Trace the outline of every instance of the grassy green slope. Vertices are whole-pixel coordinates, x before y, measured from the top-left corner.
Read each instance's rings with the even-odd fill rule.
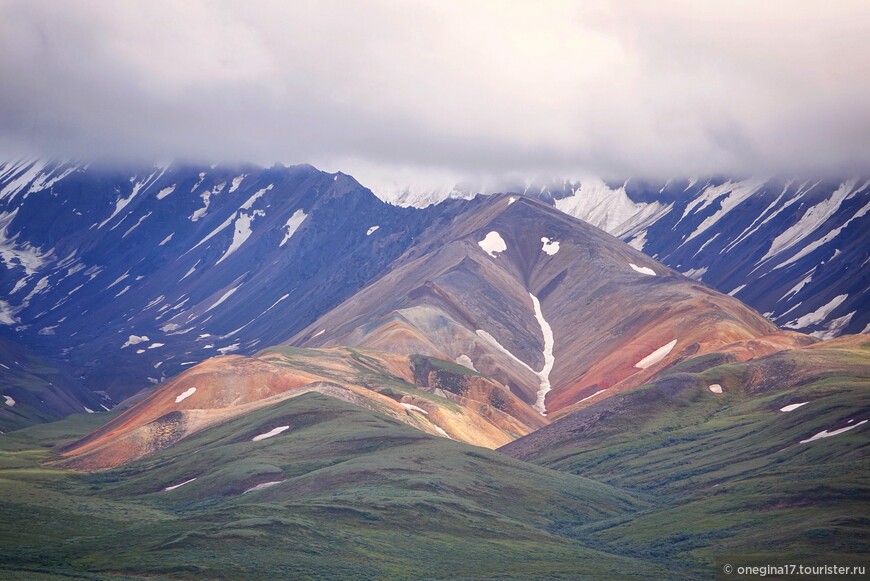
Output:
[[[172,448],[123,469],[91,474],[63,471],[45,464],[63,440],[94,428],[92,419],[79,417],[2,436],[0,448],[0,575],[74,574],[89,577],[227,578],[390,579],[504,579],[603,578],[616,572],[627,578],[665,574],[642,560],[590,548],[578,539],[553,534],[559,522],[586,524],[623,518],[647,507],[646,503],[609,485],[531,465],[491,451],[425,435],[397,421],[318,394],[306,394],[196,434]],[[251,438],[279,426],[291,426],[280,435],[254,443]],[[244,494],[245,490],[272,480],[282,483]],[[197,479],[167,493],[165,487]]]
[[[567,417],[502,449],[508,454],[568,473],[579,474],[632,491],[653,504],[639,515],[591,524],[561,522],[560,532],[660,562],[711,563],[717,555],[735,555],[831,562],[834,558],[865,559],[870,550],[870,478],[868,423],[827,439],[799,443],[822,431],[843,428],[870,417],[870,355],[870,341],[855,349],[806,349],[784,352],[741,364],[720,365],[714,356],[687,361],[646,387],[609,399]],[[809,403],[789,412],[780,412],[780,408],[803,401]],[[707,387],[719,383],[725,393],[716,396]]]

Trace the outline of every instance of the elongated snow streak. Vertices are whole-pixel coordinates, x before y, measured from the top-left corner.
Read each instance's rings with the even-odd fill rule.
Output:
[[[635,271],[639,273],[651,276],[657,276],[654,270],[648,267],[644,267],[638,266],[633,263],[629,263],[629,266]]]
[[[780,412],[790,412],[801,407],[810,402],[801,402],[799,403],[798,403],[787,405],[781,408],[780,407]]]
[[[671,351],[678,341],[676,339],[657,349],[653,352],[642,359],[634,365],[635,368],[646,369],[654,365],[664,359]]]
[[[259,490],[260,490],[285,482],[285,480],[278,481],[274,481],[266,482],[262,483],[247,489],[241,494],[245,494]]]
[[[291,217],[287,221],[284,227],[286,230],[284,237],[279,244],[279,247],[283,247],[292,237],[308,216],[302,209],[297,209]]]
[[[258,435],[252,438],[252,441],[260,441],[269,438],[273,437],[289,429],[289,425],[285,426],[280,426],[273,429],[268,432]]]
[[[169,486],[164,488],[164,491],[171,491],[176,489],[187,484],[196,480],[196,477],[195,477],[191,479],[175,485]]]
[[[551,389],[551,384],[549,379],[549,375],[553,368],[555,361],[553,353],[554,343],[554,336],[551,327],[544,317],[542,312],[540,303],[537,297],[530,293],[531,298],[535,309],[535,316],[541,328],[544,340],[544,347],[543,351],[544,365],[541,371],[536,373],[540,379],[540,388],[537,393],[537,400],[533,407],[542,415],[546,415],[545,396]]]
[[[581,403],[590,399],[591,399],[607,390],[605,389],[601,389],[603,390],[599,390],[592,394],[588,396],[581,399],[578,403]]]
[[[517,357],[501,344],[489,333],[483,330],[476,330],[477,335],[487,341],[516,362],[534,374],[538,374],[528,365]]]
[[[264,314],[269,311],[277,305],[277,304],[286,299],[290,296],[290,293],[286,293],[281,297],[277,300],[268,308],[261,314]]]
[[[196,387],[191,387],[186,390],[177,396],[174,403],[179,403],[192,395],[196,392]]]
[[[419,412],[425,415],[429,415],[427,411],[417,406],[412,404],[404,403],[400,402],[400,405],[404,408],[408,410],[415,411]]]
[[[801,445],[802,444],[808,443],[819,439],[826,438],[841,434],[866,423],[869,421],[865,419],[858,423],[828,432],[826,429],[816,434],[810,438],[800,441]]]
[[[533,408],[541,414],[546,416],[545,396],[551,389],[549,375],[555,363],[553,354],[554,338],[552,330],[549,324],[544,318],[539,301],[534,295],[530,293],[535,312],[535,316],[541,328],[544,340],[544,347],[543,351],[544,365],[541,371],[536,371],[502,345],[488,332],[481,330],[476,330],[476,334],[494,346],[519,364],[539,377],[540,387],[537,393],[537,398]]]

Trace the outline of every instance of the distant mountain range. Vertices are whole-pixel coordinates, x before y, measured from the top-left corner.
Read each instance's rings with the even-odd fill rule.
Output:
[[[604,234],[518,195],[448,201],[417,210],[383,203],[351,177],[309,167],[195,167],[176,164],[129,171],[76,163],[10,162],[0,167],[0,308],[5,336],[69,367],[70,372],[88,387],[118,401],[214,355],[250,352],[287,341],[306,346],[328,344],[368,345],[379,349],[399,342],[420,352],[467,362],[497,375],[543,411],[543,401],[536,402],[546,366],[553,379],[574,384],[570,395],[550,395],[563,406],[626,379],[601,354],[632,344],[631,352],[620,351],[628,370],[649,346],[652,350],[669,343],[674,337],[640,339],[630,333],[650,333],[652,319],[663,329],[683,315],[675,311],[689,296],[705,297],[710,309],[728,311],[752,331],[735,333],[732,340],[769,334],[776,330],[754,314],[685,280]],[[730,223],[719,208],[731,208],[735,197],[763,196],[749,190],[671,184],[656,194],[662,201],[649,200],[631,189],[539,188],[534,196],[619,235],[647,251],[668,245],[680,236],[655,234],[677,213],[687,214],[678,230],[693,228],[704,235],[686,235],[688,245],[711,239],[698,259],[719,247],[713,231]],[[793,294],[800,298],[817,288],[807,309],[835,291],[848,297],[827,310],[828,318],[796,315],[794,327],[857,329],[870,314],[857,303],[866,295],[867,278],[848,268],[840,275],[844,285],[827,289],[812,285]],[[558,335],[561,326],[607,329],[619,340],[584,342],[570,367],[559,354],[565,347],[561,340],[555,346],[555,362],[548,362],[540,332],[548,325]],[[843,247],[832,267],[849,264],[865,251],[858,242],[848,246],[839,242],[851,236],[864,239],[862,215],[842,231],[835,244]],[[446,316],[463,336],[414,338]],[[853,185],[838,194],[839,205],[829,212],[851,208],[868,197],[858,186]],[[728,255],[742,266],[745,253],[742,250],[711,261],[706,267],[706,278],[738,266],[725,267]],[[776,271],[780,286],[800,284],[787,278],[816,252]],[[694,343],[720,342],[711,326],[697,325]],[[578,311],[574,305],[582,298],[588,306],[609,296],[607,307]],[[841,310],[854,309],[848,325],[831,326],[831,317],[842,319]],[[745,278],[745,293],[773,277]],[[461,297],[470,293],[487,299],[478,305]],[[634,323],[619,323],[640,308]],[[592,370],[597,362],[608,376],[600,377]],[[644,304],[653,303],[660,314],[652,315]],[[782,229],[788,220],[768,220]],[[498,329],[484,322],[499,320]]]

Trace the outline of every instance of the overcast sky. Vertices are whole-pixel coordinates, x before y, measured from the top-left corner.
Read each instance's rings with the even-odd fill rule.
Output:
[[[539,2],[458,0],[406,1],[55,0],[0,0],[0,153],[87,158],[111,156],[144,160],[188,159],[202,161],[304,162],[350,173],[469,177],[598,175],[606,177],[691,175],[711,173],[833,173],[870,171],[870,6],[868,0]]]

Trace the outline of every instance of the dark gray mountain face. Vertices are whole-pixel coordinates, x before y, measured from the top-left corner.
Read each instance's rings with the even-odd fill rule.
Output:
[[[82,385],[63,364],[46,360],[34,351],[0,336],[0,433],[24,427],[33,423],[53,421],[74,413],[95,413],[107,410],[114,404],[107,395],[93,392]]]
[[[83,165],[27,162],[0,167],[0,333],[43,354],[63,360],[85,386],[108,392],[116,401],[210,356],[235,352],[248,353],[288,338],[381,273],[427,225],[431,213],[384,204],[347,175],[325,173],[308,166],[261,168],[251,166],[199,168],[176,165],[124,171]]]
[[[870,333],[870,179],[831,180],[729,179],[713,178],[700,180],[674,180],[662,185],[631,180],[621,185],[598,182],[556,183],[522,188],[526,195],[538,196],[570,214],[596,225],[676,270],[744,301],[782,327],[809,333],[821,338],[832,338],[842,333]]]

